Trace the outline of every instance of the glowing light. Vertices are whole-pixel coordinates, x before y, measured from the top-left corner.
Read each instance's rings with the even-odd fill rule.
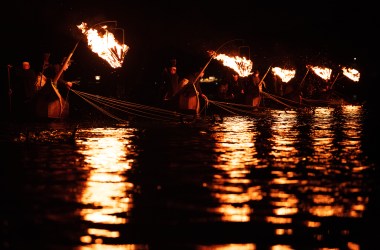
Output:
[[[331,77],[332,70],[330,68],[315,66],[307,65],[308,68],[312,69],[313,72],[320,77],[326,81],[330,79]]]
[[[106,25],[102,26],[100,32],[96,29],[88,28],[86,23],[82,22],[84,23],[76,26],[87,36],[88,45],[92,50],[93,52],[98,54],[101,58],[107,61],[113,68],[117,68],[121,67],[124,60],[126,54],[129,48],[126,44],[122,44],[117,41],[113,33],[109,31]]]
[[[343,75],[344,75],[350,79],[356,82],[358,82],[360,78],[360,74],[358,70],[351,68],[342,67]]]
[[[288,224],[292,222],[292,219],[291,218],[277,217],[272,216],[268,216],[266,219],[266,220],[268,223],[279,224]]]
[[[245,77],[251,75],[252,73],[253,62],[250,60],[243,57],[236,56],[232,57],[224,54],[216,54],[214,51],[214,56],[213,58],[222,62],[224,66],[226,66],[232,69],[238,73],[240,77]]]
[[[273,73],[274,74],[280,77],[283,83],[284,82],[286,83],[289,82],[293,77],[294,79],[295,75],[296,71],[293,69],[283,69],[279,67],[275,67],[271,69]]]
[[[83,204],[90,205],[80,210],[80,214],[84,220],[92,223],[113,224],[118,225],[128,223],[127,219],[120,215],[128,212],[131,208],[130,204],[134,202],[131,197],[125,195],[133,188],[133,184],[126,181],[125,172],[131,168],[131,163],[125,157],[127,151],[128,139],[128,134],[133,130],[119,129],[111,129],[95,128],[93,129],[84,129],[77,133],[91,134],[93,137],[87,137],[85,141],[77,139],[77,144],[79,147],[78,152],[84,156],[84,162],[89,169],[87,178],[81,199]],[[92,241],[96,243],[101,237],[116,238],[120,237],[120,232],[107,229],[101,229],[89,228],[87,237],[80,238],[84,242]]]

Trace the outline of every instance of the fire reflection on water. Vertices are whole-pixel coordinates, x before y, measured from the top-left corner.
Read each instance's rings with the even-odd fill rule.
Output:
[[[130,210],[132,202],[131,198],[128,194],[128,190],[133,189],[133,184],[129,182],[124,175],[125,171],[131,168],[132,162],[125,157],[128,150],[129,141],[128,134],[125,129],[119,128],[99,128],[88,130],[82,130],[83,134],[91,132],[92,135],[97,135],[83,140],[78,140],[77,143],[80,147],[79,152],[84,155],[84,159],[85,163],[83,167],[88,169],[89,176],[81,199],[82,203],[89,207],[81,210],[81,215],[84,220],[95,224],[99,223],[106,224],[123,224],[128,222],[125,216],[118,216],[125,214]],[[119,232],[105,229],[92,228],[88,228],[88,234],[80,239],[84,243],[92,243],[90,242],[101,243],[101,237],[116,238],[120,236]]]
[[[202,184],[215,202],[206,206],[207,213],[216,214],[218,219],[223,222],[254,222],[261,221],[274,226],[274,235],[295,235],[294,224],[302,225],[305,230],[323,228],[323,217],[361,218],[368,204],[368,198],[359,187],[366,187],[362,172],[368,168],[360,159],[361,149],[361,124],[362,110],[360,106],[343,106],[339,110],[327,107],[316,108],[301,114],[297,111],[272,110],[269,117],[257,118],[237,116],[225,117],[222,122],[209,126],[207,134],[212,142],[213,160],[209,167],[214,170],[210,182]],[[135,142],[131,140],[133,128],[100,128],[80,131],[91,135],[77,141],[79,151],[84,157],[84,168],[88,168],[89,175],[81,199],[86,208],[81,210],[82,219],[95,226],[88,228],[87,233],[80,240],[85,244],[103,244],[102,238],[120,238],[120,232],[102,227],[97,228],[96,224],[128,224],[134,208],[133,190],[136,184],[127,179],[125,172],[133,168],[137,154],[131,152]],[[235,247],[254,249],[254,244],[231,245]],[[323,233],[315,232],[315,239],[323,240]],[[226,244],[211,249],[230,249]],[[178,200],[168,200],[172,207]],[[278,249],[288,249],[287,246],[277,245]],[[339,180],[343,175],[349,178]],[[193,154],[194,159],[199,155]]]
[[[215,151],[219,154],[217,160],[218,163],[212,167],[222,171],[215,175],[213,181],[210,186],[212,190],[212,195],[218,200],[221,205],[214,211],[220,214],[223,221],[232,221],[245,222],[249,221],[249,217],[252,212],[250,207],[246,204],[253,199],[261,199],[261,192],[259,188],[248,188],[251,182],[248,177],[249,173],[249,165],[257,164],[252,156],[256,154],[252,138],[252,124],[247,120],[242,117],[232,117],[225,120],[219,127],[215,128],[215,132],[214,136],[216,141],[215,146]]]
[[[320,108],[316,109],[315,114],[315,122],[312,127],[313,133],[312,135],[313,147],[317,153],[311,160],[311,164],[307,167],[312,171],[314,176],[324,177],[328,176],[332,177],[340,175],[344,176],[347,175],[353,176],[358,182],[353,185],[348,182],[342,182],[335,186],[331,186],[323,180],[327,178],[322,178],[317,182],[306,185],[311,189],[309,213],[319,217],[333,216],[362,217],[362,209],[368,201],[362,198],[354,186],[361,186],[360,171],[356,172],[355,170],[363,170],[366,168],[358,161],[361,151],[360,140],[361,126],[361,111],[360,106],[343,106],[340,114],[334,111],[334,109]],[[348,196],[357,194],[356,204],[352,204],[353,200],[348,198]],[[344,119],[335,120],[342,115]],[[339,146],[344,144],[344,148]],[[353,160],[348,162],[349,158]],[[309,192],[306,189],[302,191]]]
[[[353,187],[363,186],[363,180],[360,176],[362,170],[369,168],[360,162],[361,147],[360,142],[362,110],[360,106],[342,106],[341,110],[327,107],[321,107],[301,115],[295,111],[288,111],[274,110],[270,120],[251,119],[244,117],[226,117],[222,124],[212,128],[217,159],[213,167],[219,171],[208,186],[213,197],[221,204],[212,210],[220,214],[221,220],[228,222],[247,222],[256,220],[262,214],[266,215],[266,222],[279,225],[276,234],[292,234],[292,230],[279,226],[293,223],[293,218],[297,213],[310,214],[303,224],[307,227],[315,228],[321,226],[318,217],[361,217],[369,200],[360,196],[360,191]],[[351,183],[347,181],[337,182],[334,178],[339,175],[349,175],[357,179],[357,183]],[[258,211],[266,203],[270,204],[266,211]],[[268,181],[266,185],[260,185],[264,180]],[[357,196],[354,200],[348,196]],[[271,135],[264,135],[269,130]]]

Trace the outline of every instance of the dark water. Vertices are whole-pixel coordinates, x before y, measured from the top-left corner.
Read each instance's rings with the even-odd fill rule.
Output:
[[[218,121],[205,121],[193,124],[149,122],[56,124],[41,125],[29,124],[24,125],[4,124],[1,140],[3,157],[1,180],[1,249],[224,249],[270,249],[274,250],[307,249],[377,249],[374,239],[376,228],[374,211],[375,181],[375,166],[366,108],[361,106],[342,106],[335,108],[317,108],[313,111],[298,110],[290,111],[272,110],[252,116],[231,116]],[[75,137],[67,139],[77,125]]]

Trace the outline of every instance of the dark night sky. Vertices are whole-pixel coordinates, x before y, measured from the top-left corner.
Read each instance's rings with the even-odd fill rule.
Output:
[[[138,81],[142,71],[160,71],[170,57],[176,57],[179,65],[190,65],[203,66],[208,60],[207,50],[215,50],[228,41],[239,39],[220,50],[227,53],[241,45],[249,47],[250,57],[254,63],[254,67],[265,67],[269,63],[291,64],[298,60],[303,62],[317,60],[331,62],[339,64],[352,62],[353,58],[357,58],[357,63],[363,68],[371,67],[371,56],[377,43],[375,37],[379,29],[379,24],[375,8],[361,1],[357,4],[350,4],[346,1],[329,1],[287,2],[276,3],[272,1],[190,1],[186,0],[168,1],[128,1],[124,0],[94,1],[51,0],[33,1],[9,1],[6,14],[1,16],[6,38],[3,37],[6,53],[1,62],[3,69],[8,64],[17,64],[27,58],[37,69],[42,63],[43,53],[50,52],[52,61],[59,61],[70,53],[77,41],[84,38],[76,26],[82,22],[86,22],[90,25],[106,21],[117,21],[117,27],[123,29],[125,42],[130,48],[126,56],[123,68],[127,72],[126,81]],[[88,72],[100,70],[113,71],[105,62],[90,51],[85,42],[81,42],[73,55],[75,72],[84,71]]]
[[[117,20],[119,28],[125,29],[125,42],[134,50],[142,50],[147,47],[151,49],[195,49],[190,53],[197,53],[204,49],[215,49],[226,41],[233,39],[244,39],[251,47],[253,54],[279,47],[284,49],[281,53],[292,53],[298,49],[314,50],[320,53],[330,53],[334,56],[356,56],[366,53],[364,45],[371,41],[371,29],[375,30],[375,16],[371,6],[352,5],[342,1],[329,1],[309,2],[306,6],[294,3],[284,3],[278,4],[266,1],[178,1],[129,1],[121,0],[99,1],[23,1],[12,1],[8,15],[3,16],[6,32],[10,35],[6,41],[7,47],[11,47],[8,59],[12,59],[12,51],[18,57],[20,52],[26,55],[33,54],[37,50],[55,53],[63,53],[70,50],[78,39],[79,32],[75,26],[83,21],[93,24],[109,20]]]

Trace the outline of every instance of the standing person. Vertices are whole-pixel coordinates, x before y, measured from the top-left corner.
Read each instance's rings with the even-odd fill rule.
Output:
[[[29,61],[23,61],[21,68],[15,69],[15,73],[14,78],[13,85],[11,89],[12,101],[12,111],[13,115],[17,116],[20,118],[27,118],[30,114],[30,103],[32,99],[36,93],[36,85],[37,75],[30,65]]]
[[[273,90],[269,91],[276,95],[281,96],[282,96],[282,82],[280,78],[277,74],[273,74],[272,79],[272,89]]]
[[[194,114],[199,116],[201,102],[200,97],[207,101],[207,97],[202,91],[200,84],[200,80],[204,75],[204,70],[200,70],[195,72],[186,76],[186,77],[182,79],[180,83],[179,98],[179,109],[185,112]]]
[[[172,59],[167,67],[165,67],[163,72],[162,79],[161,95],[164,102],[165,106],[173,107],[178,105],[178,100],[174,97],[178,90],[179,86],[179,76],[177,72],[177,66],[176,59]]]
[[[49,60],[50,54],[51,53],[45,53],[43,59],[44,57],[44,61],[43,63],[41,73],[40,71],[37,75],[36,88],[38,92],[46,83],[46,79],[47,81],[45,74],[45,70],[49,68],[50,66]]]
[[[65,80],[63,76],[65,71],[70,67],[71,61],[65,58],[61,64],[55,64],[51,65],[45,70],[46,78],[49,83],[45,84],[38,92],[35,99],[35,114],[38,118],[49,119],[66,118],[69,114],[69,103],[67,99],[69,91],[73,84],[73,82]]]
[[[230,99],[229,92],[229,85],[227,81],[223,80],[218,84],[217,89],[217,95],[216,93],[217,100],[222,101],[228,101]]]
[[[62,62],[61,64],[55,64],[51,66],[48,70],[47,74],[49,78],[53,81],[56,80],[56,82],[53,82],[58,89],[61,95],[66,99],[67,94],[69,89],[72,87],[73,83],[74,82],[65,80],[64,74],[68,69],[73,61],[71,60],[70,60],[66,62],[67,58],[65,57]]]
[[[265,83],[261,78],[258,70],[257,69],[251,77],[251,83],[249,84],[251,89],[252,101],[251,105],[256,108],[257,107],[259,107],[261,103],[262,93],[262,88],[265,87]]]
[[[241,104],[243,103],[244,91],[244,86],[239,75],[240,74],[238,74],[234,72],[232,75],[232,77],[228,84],[228,94],[227,94],[231,101],[235,103]]]

